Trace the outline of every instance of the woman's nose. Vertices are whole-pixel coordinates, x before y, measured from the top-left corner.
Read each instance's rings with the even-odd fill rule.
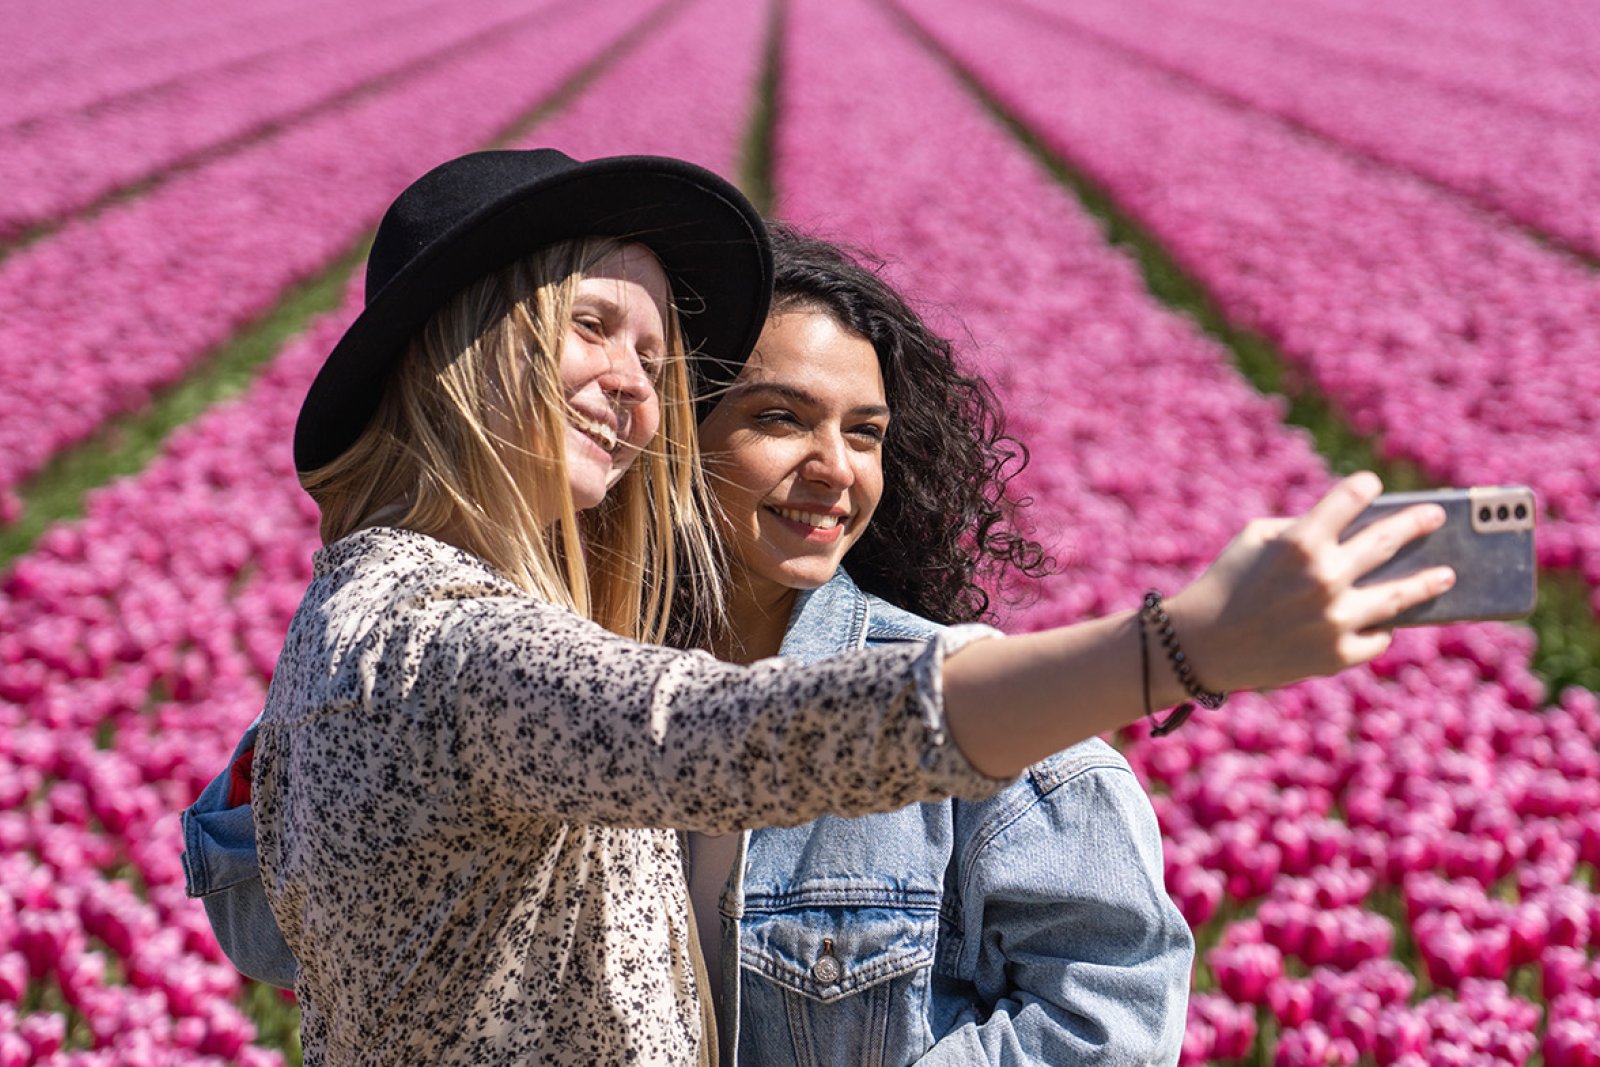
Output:
[[[850,451],[841,434],[829,432],[818,433],[804,473],[813,480],[833,488],[845,489],[855,482],[855,473],[850,461]]]
[[[599,381],[602,389],[624,406],[632,406],[646,402],[654,395],[655,389],[652,380],[645,370],[637,354],[631,352],[625,355],[617,354],[611,356],[609,366]]]

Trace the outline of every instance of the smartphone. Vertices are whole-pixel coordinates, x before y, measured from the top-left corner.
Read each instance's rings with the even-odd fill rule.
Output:
[[[1399,577],[1434,566],[1449,565],[1457,575],[1454,586],[1441,595],[1399,614],[1390,626],[1423,625],[1472,620],[1515,619],[1531,613],[1537,598],[1534,533],[1536,513],[1534,493],[1525,486],[1456,488],[1383,494],[1348,526],[1340,540],[1344,540],[1379,517],[1416,504],[1433,503],[1443,507],[1447,516],[1444,526],[1403,546],[1395,556],[1357,581],[1358,586]]]

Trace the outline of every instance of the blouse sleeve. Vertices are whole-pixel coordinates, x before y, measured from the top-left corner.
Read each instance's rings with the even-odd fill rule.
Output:
[[[290,730],[323,734],[301,752],[301,772],[364,778],[380,793],[408,780],[425,789],[449,788],[448,803],[483,808],[496,819],[551,818],[619,826],[669,827],[715,833],[759,825],[793,825],[826,813],[855,815],[940,797],[988,795],[1006,784],[976,771],[947,737],[940,674],[945,655],[995,631],[979,626],[956,627],[929,645],[862,651],[807,666],[771,659],[746,667],[723,663],[704,653],[673,650],[626,640],[556,606],[520,595],[465,595],[438,590],[393,609],[361,634],[339,636],[331,624],[311,643],[343,646],[299,649],[314,662],[335,664],[312,687],[327,686],[324,695],[301,694],[302,722]],[[318,769],[315,750],[338,762]]]
[[[715,833],[753,825],[792,825],[828,812],[851,816],[951,794],[985,795],[1001,785],[976,772],[949,740],[943,726],[942,659],[956,648],[988,631],[974,627],[924,649],[861,652],[810,666],[775,659],[744,667],[722,663],[705,653],[669,650],[628,641],[550,605],[508,599],[462,618],[453,646],[472,655],[451,654],[460,693],[475,695],[456,704],[456,720],[485,794],[506,808],[617,825],[667,826]]]

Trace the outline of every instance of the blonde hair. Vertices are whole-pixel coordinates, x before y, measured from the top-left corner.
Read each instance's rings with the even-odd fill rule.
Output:
[[[615,239],[589,239],[552,245],[479,279],[442,306],[414,339],[390,376],[377,412],[356,442],[335,460],[299,479],[322,511],[321,538],[328,544],[367,524],[378,509],[398,505],[404,513],[389,523],[439,537],[484,558],[520,587],[628,637],[658,642],[665,637],[674,600],[704,621],[722,616],[722,557],[699,459],[694,410],[676,308],[665,309],[667,357],[656,383],[663,417],[656,435],[598,506],[578,514],[568,484],[565,449],[568,414],[559,367],[577,285],[592,266],[624,245]]]

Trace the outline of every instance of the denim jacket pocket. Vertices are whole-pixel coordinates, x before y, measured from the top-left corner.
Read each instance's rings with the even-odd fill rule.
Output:
[[[932,1044],[928,1013],[938,923],[937,910],[863,905],[802,905],[772,912],[761,911],[759,903],[747,902],[741,951],[742,989],[740,1060],[742,1064],[857,1067],[909,1063]]]

